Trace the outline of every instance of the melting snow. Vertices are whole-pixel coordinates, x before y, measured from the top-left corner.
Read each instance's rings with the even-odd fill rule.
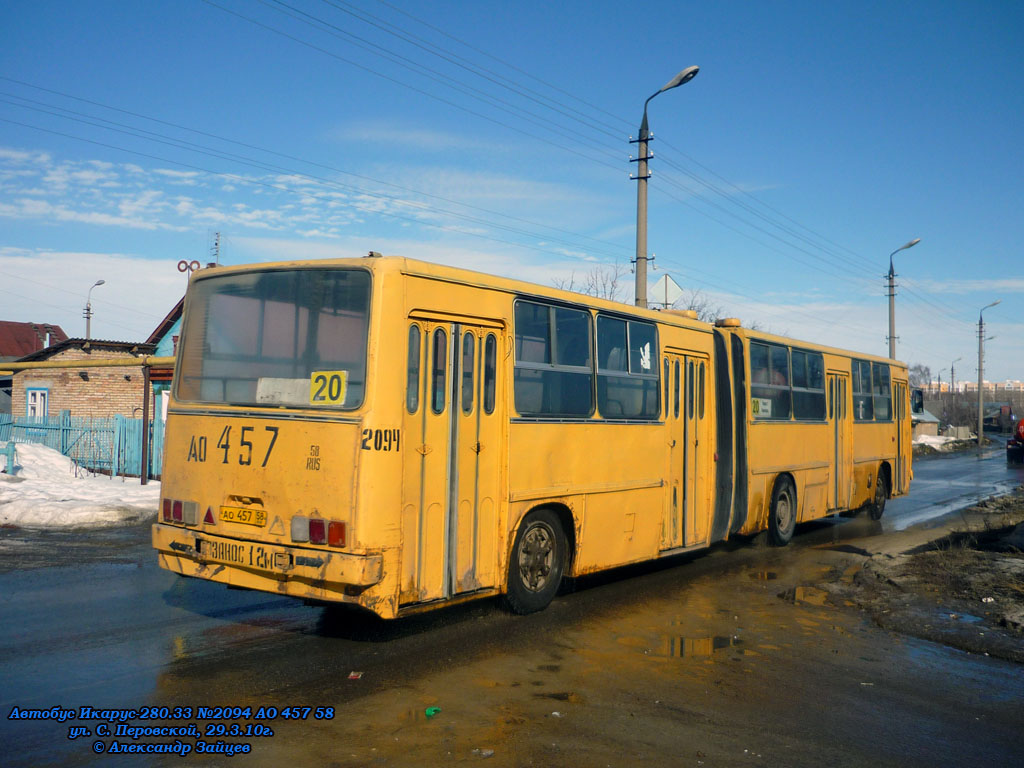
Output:
[[[57,451],[41,445],[22,443],[16,444],[15,474],[6,473],[5,443],[0,442],[0,524],[27,527],[69,527],[118,525],[155,516],[159,505],[160,483],[153,480],[143,487],[138,478],[112,478],[87,472]]]

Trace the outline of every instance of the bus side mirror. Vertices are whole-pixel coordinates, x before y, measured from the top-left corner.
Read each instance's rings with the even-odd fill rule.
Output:
[[[924,413],[923,396],[923,391],[920,389],[914,389],[912,392],[912,413],[919,414]]]

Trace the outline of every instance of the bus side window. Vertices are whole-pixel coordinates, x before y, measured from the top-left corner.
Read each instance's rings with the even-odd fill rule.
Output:
[[[678,419],[680,411],[680,402],[681,376],[680,362],[676,359],[674,366],[674,416]]]
[[[465,415],[471,415],[473,408],[473,399],[475,367],[475,336],[469,332],[463,334],[462,365],[462,383],[461,398],[462,410]]]
[[[410,414],[414,414],[418,410],[419,400],[420,370],[420,329],[418,325],[412,324],[409,329],[408,350],[407,381],[407,409]]]
[[[698,403],[699,413],[699,418],[703,419],[705,410],[705,397],[704,393],[705,373],[705,365],[702,361],[699,365]]]
[[[664,395],[663,399],[664,405],[664,414],[667,419],[669,415],[670,403],[670,367],[668,358],[666,356],[663,361],[663,387]]]
[[[439,328],[434,331],[433,338],[433,358],[431,379],[432,383],[432,409],[435,414],[440,414],[445,410],[446,400],[447,347],[447,335],[443,329]]]
[[[695,366],[692,361],[688,363],[687,382],[687,397],[688,417],[691,418],[694,416],[695,391]]]
[[[483,406],[485,413],[489,414],[493,413],[495,406],[496,357],[496,338],[494,334],[488,334],[485,342],[483,368],[483,383],[484,387],[483,400]]]

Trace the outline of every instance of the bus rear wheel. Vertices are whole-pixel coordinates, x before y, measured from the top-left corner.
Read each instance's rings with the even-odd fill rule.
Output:
[[[776,481],[772,495],[768,528],[770,543],[775,546],[784,546],[790,541],[794,533],[797,514],[796,493],[791,480],[787,477],[781,477]]]
[[[525,517],[520,526],[512,550],[508,568],[508,577],[505,604],[513,613],[526,614],[542,610],[553,600],[561,581],[566,561],[566,539],[557,516],[551,510],[541,509],[532,512]]]
[[[885,508],[887,498],[889,494],[888,487],[888,481],[884,472],[879,472],[876,480],[874,496],[868,510],[871,520],[879,520],[883,515]]]

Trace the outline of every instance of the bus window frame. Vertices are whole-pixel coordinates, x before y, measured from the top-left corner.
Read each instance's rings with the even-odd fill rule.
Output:
[[[411,323],[409,327],[407,357],[406,411],[410,414],[418,413],[420,402],[421,369],[423,356],[423,342],[424,335],[418,323]],[[413,334],[415,330],[415,357],[413,353]]]
[[[172,385],[172,394],[175,401],[187,404],[213,407],[236,406],[262,410],[272,410],[276,409],[355,412],[366,406],[368,394],[371,390],[371,363],[369,351],[374,320],[375,298],[375,277],[373,271],[361,266],[332,267],[321,264],[309,264],[226,272],[210,270],[204,270],[196,275],[188,291],[185,312],[182,316],[181,337],[176,347],[176,369]],[[190,318],[195,309],[195,295],[211,280],[215,281],[250,275],[299,272],[332,272],[363,273],[367,277],[362,359],[362,387],[360,400],[350,405],[334,403],[321,404],[307,403],[280,404],[231,400],[225,395],[216,401],[198,397],[186,397],[181,390],[184,378],[191,373],[182,362],[195,352],[190,349]],[[353,381],[350,371],[348,385],[351,390]],[[226,393],[226,384],[222,382],[222,391]],[[208,311],[209,305],[208,301],[203,308]],[[201,393],[198,385],[195,393]]]
[[[449,348],[448,343],[448,331],[442,327],[436,327],[431,334],[430,352],[431,352],[429,373],[430,385],[430,407],[433,414],[438,415],[445,413],[448,399],[447,393],[448,363]],[[444,339],[444,350],[439,360],[437,350],[437,340],[439,335]],[[437,402],[440,393],[440,403]]]
[[[588,419],[594,416],[596,409],[596,394],[594,382],[595,358],[595,334],[592,314],[589,308],[531,297],[517,297],[513,303],[513,384],[512,401],[514,409],[521,419]],[[586,412],[569,413],[564,411],[524,410],[520,407],[525,403],[520,401],[520,372],[551,373],[558,375],[587,375],[589,383],[588,389],[590,397],[589,408]],[[571,365],[554,362],[559,358],[556,314],[558,310],[579,313],[585,316],[587,332],[587,355],[588,365]],[[547,309],[547,324],[546,355],[548,362],[526,361],[520,359],[521,346],[518,316],[519,308],[525,304]],[[542,390],[547,384],[547,379],[542,376],[540,383]]]
[[[603,420],[642,422],[658,420],[662,411],[660,382],[656,364],[651,366],[648,372],[637,371],[634,365],[634,327],[642,327],[652,331],[650,359],[655,360],[661,356],[659,328],[657,322],[644,320],[605,311],[599,309],[594,317],[594,341],[596,349],[595,364],[596,406]],[[612,402],[607,395],[608,384],[614,380],[632,382],[654,382],[653,393],[659,400],[648,412],[637,415],[624,413],[618,414],[605,413],[607,406]],[[625,345],[623,349],[625,356],[623,368],[610,368],[602,366],[601,325],[602,320],[623,323],[625,327]],[[605,408],[602,408],[602,382],[604,386]],[[645,396],[642,388],[641,399]],[[637,345],[636,352],[642,348]]]

